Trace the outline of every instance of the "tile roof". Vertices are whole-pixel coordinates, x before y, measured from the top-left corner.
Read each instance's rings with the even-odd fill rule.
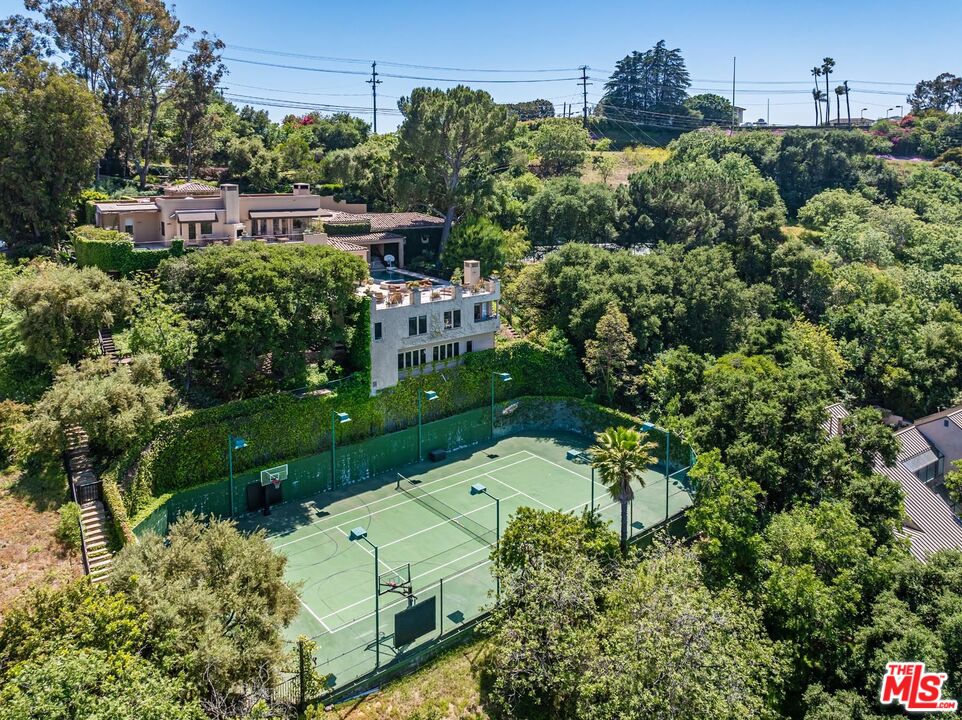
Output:
[[[363,251],[367,248],[329,236],[328,240],[328,244],[332,247],[339,250],[347,252]]]
[[[932,554],[944,549],[962,549],[962,521],[952,511],[944,499],[903,466],[903,462],[926,452],[931,453],[931,445],[913,425],[894,433],[901,444],[897,462],[891,467],[886,466],[880,457],[875,459],[874,470],[898,482],[903,492],[906,518],[903,523],[902,535],[909,538],[911,555],[923,562]],[[841,402],[826,408],[828,418],[823,425],[830,436],[839,434],[840,422],[849,413]],[[937,419],[952,413],[944,412],[932,417]],[[954,412],[962,413],[962,409],[956,408]]]
[[[373,232],[369,233],[344,235],[334,235],[328,234],[329,239],[342,238],[346,241],[352,243],[360,243],[371,244],[387,242],[403,242],[406,240],[403,236],[387,232]]]
[[[351,213],[336,211],[327,222],[335,224],[339,222],[354,222],[366,220],[370,222],[372,231],[387,231],[405,229],[434,228],[442,227],[444,219],[422,213],[414,212],[382,213]]]
[[[179,184],[164,186],[164,195],[170,195],[208,194],[220,194],[220,189],[206,184],[194,182],[187,182]]]

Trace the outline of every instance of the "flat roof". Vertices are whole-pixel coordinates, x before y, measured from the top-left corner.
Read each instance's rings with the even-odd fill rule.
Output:
[[[153,202],[147,202],[130,201],[126,202],[108,202],[96,203],[97,209],[102,213],[152,212],[159,212],[159,207]]]

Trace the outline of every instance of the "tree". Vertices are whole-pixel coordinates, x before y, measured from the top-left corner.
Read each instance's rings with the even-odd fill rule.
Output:
[[[604,152],[599,152],[591,156],[591,165],[600,176],[603,184],[607,184],[610,177],[614,171],[616,164],[614,159],[611,155]]]
[[[67,56],[69,68],[85,80],[90,91],[99,95],[113,134],[113,143],[109,146],[108,165],[112,173],[126,175],[126,160],[135,159],[126,154],[137,148],[141,153],[141,165],[149,163],[152,133],[161,90],[167,78],[169,54],[184,39],[179,22],[162,0],[128,0],[120,4],[104,0],[25,0],[26,9],[42,13],[47,21],[47,28],[58,48]]]
[[[632,483],[638,483],[641,487],[645,487],[644,474],[648,467],[656,461],[651,452],[657,445],[649,440],[647,434],[630,427],[612,427],[596,434],[596,441],[590,452],[592,466],[598,471],[600,482],[606,486],[612,498],[621,504],[621,548],[623,556],[628,554],[628,505],[634,497]]]
[[[409,206],[424,204],[438,211],[445,218],[440,244],[442,252],[447,243],[456,215],[470,212],[490,180],[491,160],[509,138],[515,122],[503,107],[497,106],[487,92],[472,90],[464,85],[446,90],[416,88],[409,97],[398,102],[405,118],[398,131],[399,139],[397,154],[400,171],[398,189],[401,201]]]
[[[684,113],[683,104],[687,96],[687,90],[690,85],[690,77],[680,50],[667,48],[664,40],[660,40],[654,47],[643,53],[635,51],[616,63],[616,68],[605,85],[605,92],[600,104],[606,116],[622,119],[641,119],[644,111],[664,113]]]
[[[555,106],[548,100],[539,99],[535,100],[513,103],[506,103],[505,106],[509,112],[515,115],[519,121],[538,120],[548,118],[554,118],[556,114]]]
[[[815,87],[812,92],[813,98],[815,100],[816,108],[816,126],[821,125],[820,114],[820,102],[822,98],[822,94],[818,86],[818,78],[822,76],[823,72],[823,68],[818,66],[812,67],[811,74],[814,77]]]
[[[208,105],[226,70],[219,53],[225,46],[223,41],[204,32],[194,43],[192,51],[173,77],[173,101],[176,112],[176,122],[181,136],[175,147],[179,155],[184,159],[187,179],[191,178],[195,167],[195,149],[200,143],[200,134],[210,131],[205,126]]]
[[[530,239],[534,245],[554,245],[569,242],[605,243],[615,240],[618,209],[615,192],[606,185],[599,183],[582,183],[576,178],[566,177],[548,181],[529,201],[524,212],[524,217]]]
[[[330,178],[343,184],[345,194],[351,197],[364,198],[370,210],[383,211],[393,210],[397,204],[397,193],[396,189],[398,170],[395,155],[398,143],[398,136],[393,133],[373,136],[361,144],[349,149],[334,150],[326,155],[323,160],[325,171]]]
[[[835,89],[837,111],[836,115],[837,121],[837,125],[841,125],[841,121],[840,102],[841,97],[847,93],[845,85],[838,85]]]
[[[338,341],[350,346],[356,332],[368,332],[367,328],[357,328],[362,299],[356,295],[356,287],[369,271],[363,260],[325,246],[243,244],[230,247],[213,248],[162,263],[159,273],[162,289],[188,320],[197,339],[196,368],[208,385],[226,395],[246,392],[261,372],[263,359],[270,356],[272,377],[281,382],[302,382],[306,371],[305,350],[332,351]]]
[[[132,353],[147,353],[159,356],[161,367],[165,370],[179,372],[189,383],[189,364],[196,352],[197,338],[190,328],[186,316],[181,313],[159,285],[144,275],[138,279],[135,289],[137,298],[132,310],[129,344]]]
[[[617,303],[611,302],[596,326],[594,339],[588,340],[585,345],[585,369],[606,401],[611,404],[617,395],[630,388],[632,379],[629,373],[635,364],[632,355],[637,342],[630,331],[627,317],[620,309]]]
[[[830,126],[830,106],[829,81],[830,75],[836,64],[836,62],[830,57],[824,57],[821,68],[823,74],[825,78],[825,86],[824,99],[826,103],[825,125]]]
[[[543,174],[549,176],[576,173],[584,161],[585,154],[590,146],[590,137],[587,130],[582,126],[581,122],[564,119],[550,119],[541,123],[534,136],[534,149],[540,159],[540,167]]]
[[[916,86],[913,94],[908,96],[905,100],[911,105],[913,114],[918,114],[928,110],[949,111],[952,106],[962,104],[962,78],[949,73],[942,73],[934,79],[920,81]]]
[[[962,504],[962,468],[960,468],[957,461],[953,461],[951,470],[945,474],[944,482],[946,490],[953,501],[958,504]]]
[[[608,527],[608,523],[598,514],[586,510],[581,516],[559,511],[545,511],[522,506],[512,516],[502,535],[496,552],[497,568],[506,577],[525,570],[535,558],[548,564],[562,565],[570,560],[573,555],[583,555],[606,567],[616,560],[620,551],[618,538]]]
[[[727,99],[719,95],[711,93],[705,93],[692,96],[685,100],[684,105],[691,111],[700,113],[705,121],[715,124],[727,124],[731,122],[734,110],[732,103]]]
[[[296,591],[284,581],[285,558],[271,551],[263,530],[250,535],[239,532],[232,521],[203,521],[189,513],[172,526],[166,539],[151,533],[117,555],[108,585],[113,591],[125,593],[131,604],[147,615],[149,631],[158,641],[170,672],[181,675],[207,703],[218,704],[236,697],[238,691],[257,692],[269,688],[285,655],[281,630],[296,617],[299,607]]]
[[[487,276],[494,272],[501,272],[507,267],[516,265],[525,255],[529,247],[522,229],[505,231],[489,219],[483,217],[465,219],[456,226],[452,233],[448,244],[440,256],[441,265],[450,272],[462,267],[465,260],[472,259],[480,261],[482,275]]]
[[[55,456],[67,450],[68,430],[79,426],[88,434],[92,448],[107,457],[115,456],[149,434],[155,424],[160,418],[170,389],[161,372],[159,358],[148,354],[133,357],[130,363],[117,366],[107,357],[82,361],[77,368],[66,364],[58,369],[52,386],[35,405],[26,429],[33,444],[48,455]]]
[[[128,285],[113,281],[99,269],[91,267],[81,269],[44,262],[40,264],[37,271],[24,274],[13,283],[10,292],[10,304],[22,314],[18,325],[21,337],[28,352],[38,360],[53,365],[76,361],[85,354],[100,328],[110,328],[124,316],[130,297]]]
[[[274,192],[280,181],[282,159],[278,151],[266,148],[262,139],[256,135],[242,138],[232,138],[227,147],[227,167],[231,178],[237,180],[243,190],[257,192]]]
[[[43,30],[36,21],[21,15],[12,15],[0,22],[0,73],[10,72],[24,59],[28,57],[39,59],[45,59],[53,53],[48,38],[43,34]]]
[[[11,72],[0,75],[0,145],[3,149],[3,161],[0,165],[0,231],[12,255],[21,256],[55,252],[66,241],[71,223],[71,213],[79,193],[92,177],[94,168],[110,141],[110,130],[96,97],[84,88],[78,78],[28,57]]]

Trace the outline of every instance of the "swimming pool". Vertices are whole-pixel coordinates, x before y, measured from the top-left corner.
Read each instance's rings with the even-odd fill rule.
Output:
[[[415,273],[411,273],[395,269],[373,270],[370,275],[375,280],[383,282],[408,282],[414,280],[431,280],[432,286],[439,287],[448,286],[451,282]]]

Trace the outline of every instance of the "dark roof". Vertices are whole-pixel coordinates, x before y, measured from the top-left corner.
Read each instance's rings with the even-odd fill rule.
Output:
[[[962,424],[962,406],[955,406],[957,407],[948,408],[939,412],[929,415],[919,419],[914,422],[916,426],[947,418],[957,425]]]
[[[336,249],[348,252],[360,250],[366,250],[366,248],[353,243],[344,241],[336,237],[329,237],[328,240],[330,246]]]
[[[350,213],[338,211],[325,221],[331,224],[369,221],[372,232],[385,232],[394,230],[432,228],[443,227],[444,219],[422,213],[414,212],[380,213]]]
[[[164,194],[167,195],[219,194],[221,189],[206,184],[194,182],[187,182],[179,184],[164,186]]]
[[[387,232],[370,232],[372,233],[328,235],[329,239],[341,238],[348,243],[363,243],[367,244],[389,242],[404,242],[405,238],[403,236]]]

